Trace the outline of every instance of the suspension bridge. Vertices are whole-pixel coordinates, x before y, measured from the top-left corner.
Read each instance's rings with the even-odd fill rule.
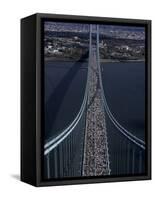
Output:
[[[87,78],[84,97],[79,111],[71,124],[60,133],[52,138],[44,144],[44,175],[46,179],[55,178],[88,176],[106,176],[113,175],[134,174],[143,173],[145,169],[144,163],[145,159],[145,142],[137,137],[122,126],[115,117],[109,107],[106,99],[102,77],[100,62],[99,42],[100,38],[99,29],[99,25],[90,25],[89,38],[89,53]],[[106,125],[107,120],[117,129],[117,133],[113,132],[108,132]]]

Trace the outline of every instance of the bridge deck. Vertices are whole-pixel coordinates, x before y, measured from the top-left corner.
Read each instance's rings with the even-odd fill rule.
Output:
[[[93,48],[92,51],[90,66],[89,83],[88,101],[87,104],[87,119],[86,123],[85,140],[84,158],[83,165],[83,176],[92,176],[107,175],[110,173],[109,164],[109,157],[108,152],[107,137],[106,126],[104,109],[103,108],[103,104],[101,96],[101,91],[99,81],[99,71],[97,63],[96,52],[96,48]]]

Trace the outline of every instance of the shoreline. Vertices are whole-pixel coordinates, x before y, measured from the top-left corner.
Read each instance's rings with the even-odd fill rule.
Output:
[[[61,62],[59,61],[66,62],[84,62],[88,61],[88,59],[84,59],[82,60],[78,59],[64,58],[59,58],[49,57],[45,57],[44,60],[47,61],[54,61],[59,62],[57,61]],[[145,62],[145,59],[141,59],[133,60],[135,59],[131,60],[133,59],[125,60],[110,59],[100,59],[100,63],[117,63],[121,62],[119,63],[128,62]]]
[[[132,59],[128,60],[123,60],[109,59],[100,59],[100,62],[103,63],[117,63],[130,62],[145,62],[145,59],[133,60],[135,59],[131,60]]]
[[[52,61],[61,62],[59,61],[66,62],[85,62],[89,60],[87,59],[83,59],[77,58],[79,59],[65,58],[59,58],[49,57],[45,57],[44,60],[47,61]]]

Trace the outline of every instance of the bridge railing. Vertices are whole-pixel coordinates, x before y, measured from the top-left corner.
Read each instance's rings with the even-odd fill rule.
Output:
[[[107,130],[108,143],[109,149],[109,155],[110,163],[111,175],[135,174],[144,173],[145,171],[145,165],[144,167],[145,159],[145,142],[143,141],[127,130],[118,122],[112,113],[108,105],[105,95],[102,79],[100,63],[99,44],[99,24],[97,27],[97,59],[99,71],[100,80],[100,84],[102,92],[102,96],[103,108],[106,112],[106,121],[107,127],[110,127],[110,131]]]
[[[82,104],[79,112],[71,124],[63,131],[60,134],[53,138],[44,145],[44,177],[48,179],[53,178],[74,177],[72,176],[77,177],[82,175],[82,169],[84,142],[85,125],[86,119],[86,109],[88,90],[89,71],[89,67],[88,67],[86,87],[83,102]],[[90,27],[90,33],[89,38],[90,36],[89,45],[89,57],[90,59],[91,49],[91,24]],[[88,62],[88,66],[89,66],[90,60],[89,58]]]

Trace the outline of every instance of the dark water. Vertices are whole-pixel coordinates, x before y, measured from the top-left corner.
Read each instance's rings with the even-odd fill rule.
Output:
[[[68,126],[74,119],[78,113],[82,104],[84,96],[85,89],[87,77],[87,66],[88,66],[87,62],[79,61],[80,62],[50,61],[46,61],[45,64],[45,141],[52,137],[56,135]]]
[[[102,69],[103,85],[107,102],[111,111],[118,122],[129,131],[138,137],[144,140],[145,136],[145,62],[123,62],[121,63],[106,63],[102,64]]]
[[[145,141],[145,66],[144,62],[130,62],[126,63],[108,63],[102,64],[102,69],[103,85],[105,92],[106,99],[110,110],[113,115],[118,122],[127,130],[131,132],[132,134]],[[106,112],[106,121],[107,133],[109,152],[109,157],[110,163],[111,175],[124,175],[141,174],[145,173],[145,151],[144,151],[125,137],[123,135],[110,119]]]

